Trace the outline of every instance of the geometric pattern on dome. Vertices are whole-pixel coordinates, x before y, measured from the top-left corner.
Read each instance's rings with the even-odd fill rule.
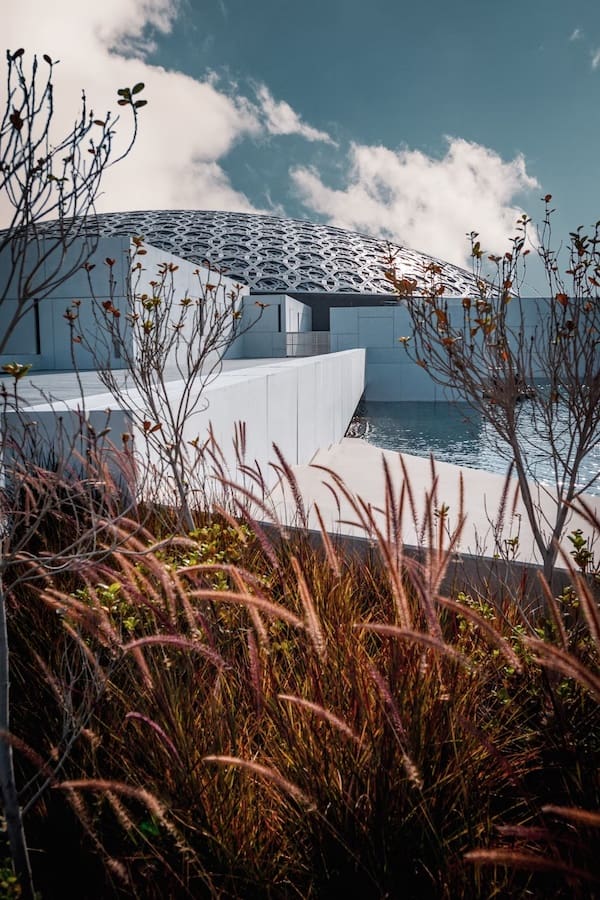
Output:
[[[392,293],[383,275],[385,241],[331,226],[300,220],[258,214],[199,210],[152,210],[99,214],[88,218],[87,227],[102,236],[142,236],[150,244],[200,265],[207,261],[221,269],[229,277],[258,291],[273,292],[319,292]],[[442,266],[447,295],[462,296],[476,291],[475,277],[465,270],[422,253],[392,245],[397,251],[396,264],[399,275],[421,281],[424,265],[434,262]]]

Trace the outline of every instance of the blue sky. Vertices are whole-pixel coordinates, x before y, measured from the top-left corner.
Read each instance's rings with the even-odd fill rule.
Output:
[[[130,159],[109,173],[99,205],[102,210],[177,207],[259,210],[315,220],[385,236],[460,264],[467,264],[466,231],[478,230],[489,250],[501,251],[521,210],[539,216],[541,195],[552,192],[557,208],[556,235],[600,219],[599,163],[600,115],[600,4],[595,0],[507,0],[501,3],[469,0],[410,2],[400,0],[106,0],[99,4],[83,0],[24,0],[9,7],[5,43],[59,58],[57,125],[71,121],[83,86],[96,109],[114,107],[115,88],[143,79],[149,104],[142,117],[140,138]]]

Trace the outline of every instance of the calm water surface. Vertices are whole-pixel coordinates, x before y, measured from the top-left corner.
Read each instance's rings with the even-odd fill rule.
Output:
[[[363,402],[354,417],[349,433],[363,438],[377,447],[428,457],[431,452],[436,459],[455,464],[505,474],[510,461],[510,451],[506,445],[500,447],[494,431],[466,404],[404,402]],[[527,460],[533,478],[551,485],[554,481],[550,455],[539,444],[530,426],[524,405],[520,423],[524,437],[528,442]],[[586,482],[600,472],[600,446],[586,458],[581,474]],[[600,495],[600,478],[589,491]]]

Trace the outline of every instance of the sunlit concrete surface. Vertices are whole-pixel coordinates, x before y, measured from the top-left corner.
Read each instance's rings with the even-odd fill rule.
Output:
[[[449,535],[458,527],[461,510],[461,492],[465,521],[455,550],[468,555],[512,557],[521,562],[539,564],[540,558],[518,490],[517,479],[511,479],[502,516],[500,510],[507,480],[502,475],[436,461],[433,470],[430,460],[415,456],[382,450],[360,439],[346,438],[340,442],[319,450],[309,464],[296,466],[293,470],[308,514],[310,527],[318,530],[317,505],[328,531],[342,535],[365,536],[367,532],[351,502],[336,483],[336,478],[340,479],[346,491],[372,509],[376,524],[385,532],[386,495],[384,465],[385,459],[392,479],[394,496],[398,502],[405,482],[402,534],[406,546],[420,548],[440,539],[440,512],[445,509],[443,544],[448,547]],[[277,487],[271,496],[278,516],[289,525],[298,523],[297,510],[289,489],[284,484]],[[565,537],[577,527],[597,543],[600,538],[584,516],[572,512],[566,527],[562,545],[567,555],[572,546]],[[540,485],[534,487],[542,518],[552,521],[554,505],[551,492]],[[600,496],[585,495],[585,501],[596,516],[600,518]],[[437,512],[429,525],[425,512],[429,508]],[[414,503],[412,509],[408,486]]]
[[[210,429],[221,452],[221,462],[232,479],[239,478],[240,468],[233,441],[238,423],[245,423],[246,441],[244,463],[260,470],[269,488],[277,481],[275,443],[289,465],[308,462],[319,448],[340,440],[344,435],[364,389],[365,350],[356,350],[297,359],[225,360],[221,371],[204,386],[197,406],[190,408],[177,439],[186,444],[201,445],[207,440]],[[86,422],[92,423],[96,437],[100,434],[107,460],[122,461],[124,451],[121,436],[132,434],[133,444],[128,444],[127,452],[135,451],[139,483],[144,482],[148,473],[164,475],[162,481],[166,486],[168,477],[161,448],[161,436],[154,440],[143,432],[142,425],[147,415],[147,401],[135,390],[126,390],[118,400],[105,389],[97,375],[88,372],[79,386],[75,377],[52,373],[23,379],[19,386],[22,401],[20,412],[8,415],[8,422],[14,449],[28,457],[27,447],[31,445],[40,460],[86,453],[81,441]],[[166,378],[166,404],[174,412],[185,402],[186,383],[180,380]],[[212,477],[210,466],[202,471]]]

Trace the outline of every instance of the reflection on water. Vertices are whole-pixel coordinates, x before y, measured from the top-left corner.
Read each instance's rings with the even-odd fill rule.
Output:
[[[428,457],[431,452],[437,460],[505,474],[510,461],[510,452],[507,445],[500,447],[494,431],[467,404],[402,402],[384,402],[362,401],[347,434],[363,438],[377,447]],[[542,482],[555,483],[550,454],[540,447],[527,416],[522,414],[520,423],[524,438],[528,440],[527,461],[532,477]],[[582,483],[598,475],[600,468],[600,446],[586,458],[581,474]],[[600,480],[589,491],[600,495]]]

